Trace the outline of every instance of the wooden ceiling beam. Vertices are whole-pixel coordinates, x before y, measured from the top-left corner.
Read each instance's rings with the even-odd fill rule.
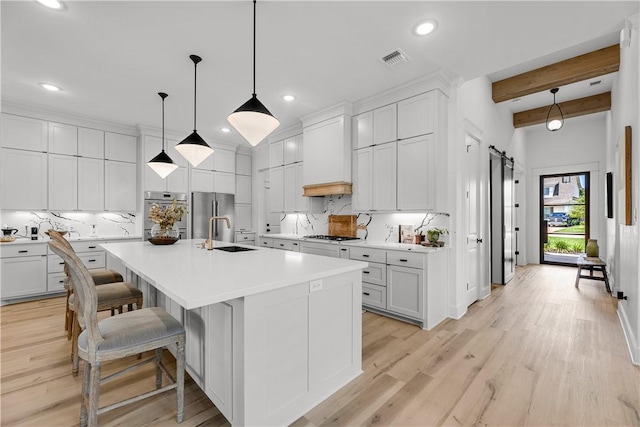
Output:
[[[618,71],[620,62],[620,49],[618,44],[578,56],[492,83],[492,99],[497,103],[569,84]]]
[[[610,110],[611,106],[611,92],[608,92],[565,102],[558,104],[563,112],[564,119]],[[513,114],[513,126],[517,128],[534,125],[546,122],[547,114],[551,105],[543,107],[537,108]]]

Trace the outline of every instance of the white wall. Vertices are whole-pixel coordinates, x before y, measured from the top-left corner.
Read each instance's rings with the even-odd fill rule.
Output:
[[[563,128],[556,132],[549,132],[543,124],[527,129],[525,138],[527,166],[527,209],[526,214],[528,218],[527,227],[528,241],[527,245],[528,261],[532,263],[540,263],[540,227],[539,216],[540,209],[539,194],[540,175],[580,172],[590,172],[590,237],[598,240],[601,256],[607,253],[606,241],[604,233],[605,225],[605,208],[604,193],[605,175],[606,113],[600,113],[566,120]]]
[[[613,81],[611,118],[609,124],[606,153],[607,157],[607,169],[614,172],[614,189],[621,173],[621,169],[618,163],[618,149],[617,144],[621,141],[625,126],[632,126],[632,195],[633,221],[631,226],[619,225],[620,219],[617,200],[614,204],[614,219],[609,219],[606,224],[607,241],[615,243],[615,257],[610,257],[610,267],[613,271],[615,289],[624,292],[628,299],[619,301],[618,313],[629,347],[632,359],[635,364],[640,364],[640,237],[638,227],[638,208],[640,200],[640,110],[639,106],[640,90],[640,59],[639,14],[628,19],[627,26],[632,28],[631,45],[620,49],[620,67],[617,79]]]

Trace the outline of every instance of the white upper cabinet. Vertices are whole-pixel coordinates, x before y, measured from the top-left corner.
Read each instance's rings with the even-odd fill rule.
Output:
[[[219,172],[214,172],[214,191],[220,193],[235,194],[236,188],[236,178],[235,174],[231,173]]]
[[[48,210],[63,211],[77,210],[78,202],[78,182],[77,157],[65,155],[53,154],[49,154],[48,159]]]
[[[196,169],[191,169],[191,191],[204,192],[214,192],[214,175],[213,171],[204,170]]]
[[[137,159],[136,137],[120,134],[108,132],[105,132],[105,160],[113,160],[125,162],[136,163]]]
[[[235,175],[236,185],[236,192],[235,203],[240,204],[249,204],[253,201],[251,200],[252,194],[252,187],[251,176],[241,175]]]
[[[393,142],[384,144],[373,146],[373,156],[372,177],[373,175],[372,196],[373,210],[391,211],[396,209],[396,143]]]
[[[270,168],[278,167],[284,165],[284,141],[280,140],[272,143],[269,146],[269,164]]]
[[[435,139],[433,135],[425,135],[419,137],[398,141],[398,210],[432,210],[436,208],[437,170],[438,170],[436,155]]]
[[[369,111],[353,117],[353,149],[365,148],[373,145],[373,111]]]
[[[354,172],[353,193],[352,202],[354,211],[369,211],[373,209],[372,197],[373,173],[372,168],[373,160],[373,151],[370,146],[369,148],[358,149],[353,151],[354,159]]]
[[[279,167],[270,169],[270,211],[275,213],[276,212],[284,212],[284,197],[283,199],[284,191],[283,187],[284,183],[284,172],[283,167]]]
[[[303,133],[304,144],[303,161],[305,165],[303,171],[303,185],[322,184],[336,182],[351,182],[351,117],[344,115],[339,116],[305,127]]]
[[[431,91],[423,94],[403,100],[398,103],[397,118],[397,135],[398,139],[404,139],[416,136],[433,133],[434,131],[434,97]]]
[[[381,144],[395,141],[397,138],[397,106],[395,103],[377,109],[373,111],[373,144]]]
[[[104,131],[79,127],[78,130],[78,143],[77,154],[82,157],[88,157],[96,159],[104,159]]]
[[[292,137],[288,138],[283,141],[284,159],[284,165],[302,162],[302,157],[303,151],[302,142],[303,140],[302,135],[297,135]]]
[[[133,163],[105,160],[105,210],[109,211],[124,212],[136,212],[137,206],[136,164]]]
[[[45,210],[47,206],[47,153],[8,149],[2,149],[0,154],[0,206],[4,209],[29,210]]]
[[[214,160],[214,170],[218,172],[223,172],[235,174],[236,170],[236,155],[234,151],[225,150],[221,149],[215,149],[213,156]]]
[[[1,138],[0,142],[3,147],[42,152],[47,152],[47,146],[48,126],[46,121],[7,114],[1,114]]]
[[[173,192],[188,193],[188,169],[185,167],[178,167],[165,179],[166,183],[166,191]]]
[[[104,211],[104,190],[105,186],[104,167],[104,160],[87,157],[80,157],[78,160],[78,210],[97,211]]]
[[[48,147],[49,153],[72,155],[78,155],[78,127],[59,123],[49,122],[48,127],[49,138]]]
[[[297,193],[296,188],[296,164],[285,165],[283,172],[283,202],[284,212],[295,212],[297,207],[297,201],[296,197]],[[302,192],[302,189],[299,191]]]
[[[236,154],[236,175],[243,175],[250,176],[252,173],[252,157],[248,155],[240,154]]]

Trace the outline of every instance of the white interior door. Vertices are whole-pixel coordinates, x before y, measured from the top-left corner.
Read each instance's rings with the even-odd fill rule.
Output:
[[[480,197],[481,192],[480,185],[481,184],[479,142],[471,137],[467,136],[467,143],[466,168],[467,172],[466,193],[467,242],[467,262],[466,305],[468,306],[479,299],[479,286],[481,282],[480,260],[481,254],[479,244],[482,240],[480,233],[481,208]]]

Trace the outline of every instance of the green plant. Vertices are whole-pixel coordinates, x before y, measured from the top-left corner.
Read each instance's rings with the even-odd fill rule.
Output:
[[[449,232],[447,229],[433,228],[428,230],[427,231],[427,238],[430,242],[434,243],[437,242],[441,234],[449,234]]]
[[[571,252],[575,253],[579,253],[584,252],[585,248],[584,242],[580,243],[581,242],[574,242],[571,246]]]

